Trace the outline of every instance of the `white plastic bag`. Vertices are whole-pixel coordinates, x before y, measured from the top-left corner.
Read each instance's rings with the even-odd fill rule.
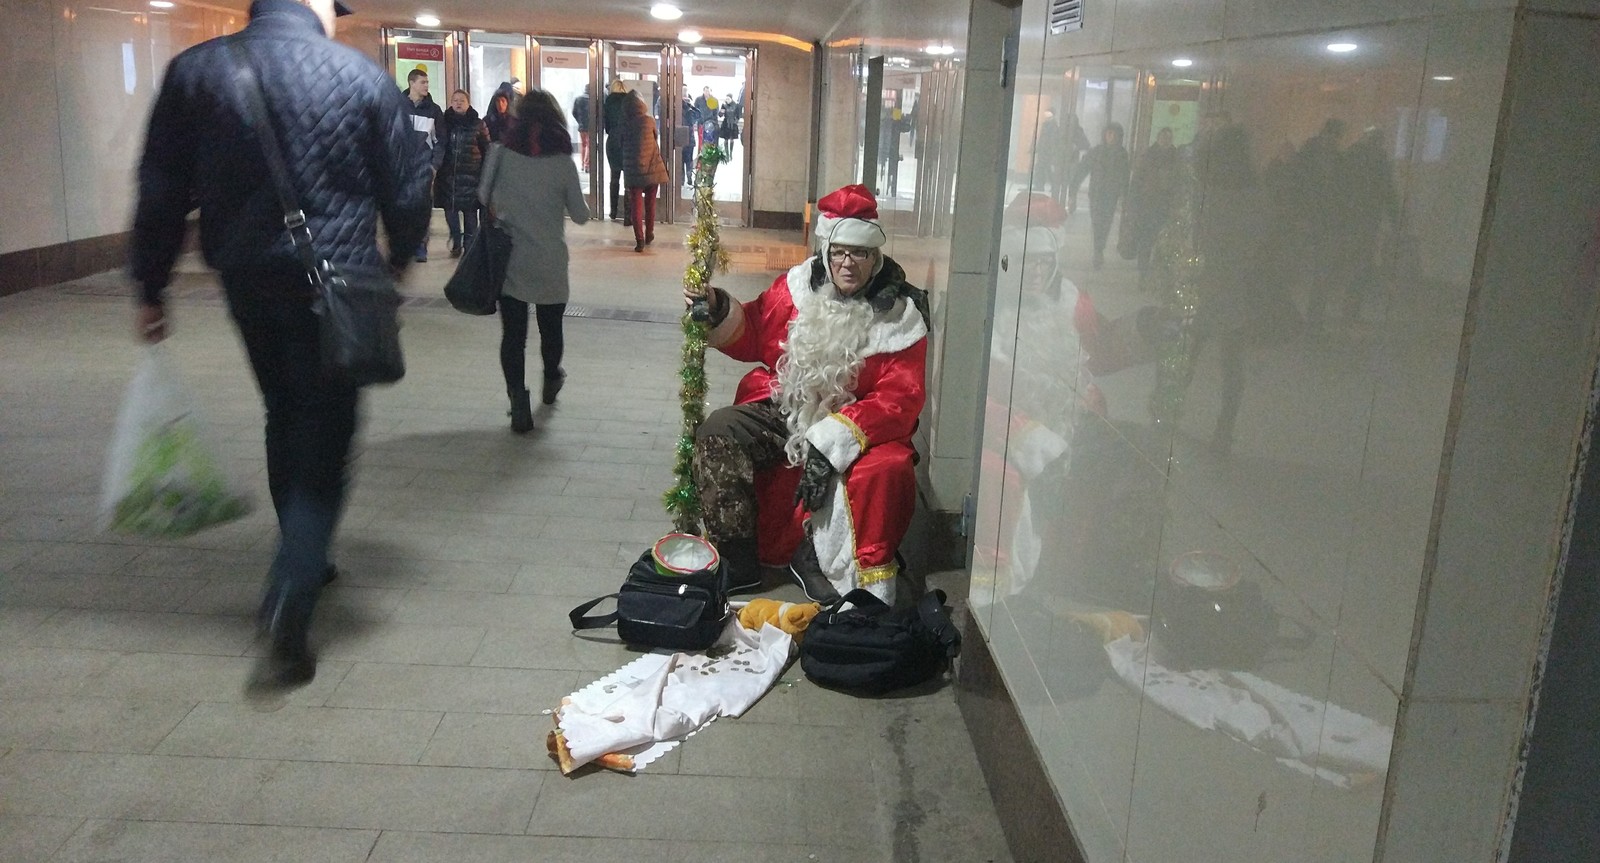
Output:
[[[154,344],[146,350],[127,389],[118,416],[104,474],[100,512],[102,526],[114,532],[149,537],[182,537],[244,516],[250,509],[249,499],[242,487],[223,472],[218,449],[191,393],[183,385],[162,349]]]

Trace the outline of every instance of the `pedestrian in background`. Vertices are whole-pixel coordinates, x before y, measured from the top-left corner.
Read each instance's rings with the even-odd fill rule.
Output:
[[[562,321],[570,290],[568,275],[569,252],[563,236],[567,215],[580,225],[591,217],[572,158],[573,145],[560,108],[551,94],[536,88],[520,99],[502,146],[493,147],[479,194],[498,223],[512,235],[512,251],[499,304],[502,333],[500,360],[511,405],[511,428],[519,434],[532,429],[531,397],[525,382],[525,360],[530,303],[535,309],[543,367],[542,403],[553,405],[566,377],[561,365],[564,349]]]
[[[436,171],[441,165],[443,152],[438,146],[439,123],[443,120],[443,112],[432,99],[429,90],[430,82],[426,72],[419,67],[408,73],[408,85],[405,92],[411,104],[412,126],[417,141],[429,151],[431,167]],[[428,258],[428,239],[425,232],[415,252],[417,262],[426,262]]]
[[[510,122],[512,105],[516,95],[509,80],[499,85],[491,99],[484,118],[491,142],[499,143],[505,129]]]
[[[622,157],[625,183],[629,204],[628,212],[636,240],[634,251],[641,252],[654,241],[654,232],[656,197],[661,186],[671,180],[658,146],[656,123],[642,99],[634,94],[626,101],[627,119],[622,128]]]
[[[458,89],[451,96],[449,109],[443,113],[438,145],[443,156],[434,184],[434,204],[443,208],[450,237],[450,258],[460,257],[464,244],[471,242],[479,228],[479,202],[477,194],[481,166],[487,154],[491,139],[486,125],[471,106],[468,91]]]
[[[627,121],[627,103],[632,96],[620,78],[613,78],[609,86],[609,92],[602,103],[603,131],[605,138],[605,157],[608,163],[609,183],[610,218],[614,221],[626,221],[620,198],[620,182],[623,170],[623,128]]]

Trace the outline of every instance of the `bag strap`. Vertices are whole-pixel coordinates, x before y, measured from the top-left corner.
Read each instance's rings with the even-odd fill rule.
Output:
[[[935,640],[944,650],[947,657],[953,659],[959,654],[961,641],[960,634],[945,608],[946,594],[942,589],[934,589],[927,592],[919,602],[917,609],[921,621]]]
[[[271,124],[261,86],[245,47],[237,37],[226,40],[234,61],[235,79],[246,106],[246,121],[255,133],[270,171],[283,214],[283,222],[301,264],[315,282],[318,262],[313,246],[313,238],[297,194],[290,179],[278,138]]]
[[[603,628],[611,625],[617,621],[619,615],[616,611],[606,614],[585,616],[587,612],[606,599],[618,598],[618,594],[614,593],[599,597],[579,605],[569,612],[569,621],[574,630],[594,629]]]

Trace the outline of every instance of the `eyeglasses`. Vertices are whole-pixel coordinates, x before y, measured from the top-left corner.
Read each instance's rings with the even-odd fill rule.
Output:
[[[847,259],[853,262],[869,260],[875,253],[876,249],[864,249],[833,246],[829,251],[829,258],[831,262],[842,263]]]

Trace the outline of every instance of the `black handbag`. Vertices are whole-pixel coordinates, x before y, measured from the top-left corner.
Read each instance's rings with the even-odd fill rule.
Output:
[[[279,142],[272,127],[257,76],[241,43],[229,40],[239,85],[248,109],[248,120],[260,143],[284,213],[284,225],[315,295],[312,308],[319,318],[320,356],[325,375],[353,386],[392,383],[404,377],[405,367],[400,343],[398,309],[402,301],[389,274],[381,270],[340,267],[315,252],[312,235],[285,166]]]
[[[724,569],[720,561],[712,568],[680,575],[664,576],[657,571],[651,551],[647,550],[632,566],[619,592],[596,598],[572,609],[568,617],[574,630],[594,629],[616,624],[620,638],[631,646],[695,651],[710,647],[722,633],[731,612],[727,599]],[[608,614],[585,616],[594,606],[609,598],[616,598],[616,611]]]
[[[496,312],[507,271],[512,245],[511,234],[495,223],[491,222],[482,226],[465,248],[454,272],[444,287],[445,296],[453,308],[463,313],[475,315],[490,315]]]
[[[943,672],[959,653],[961,638],[945,606],[946,594],[941,590],[929,590],[914,608],[896,610],[868,591],[855,589],[814,617],[798,647],[801,670],[814,682],[825,687],[863,694],[882,694],[931,680]],[[840,610],[847,603],[854,607]]]

